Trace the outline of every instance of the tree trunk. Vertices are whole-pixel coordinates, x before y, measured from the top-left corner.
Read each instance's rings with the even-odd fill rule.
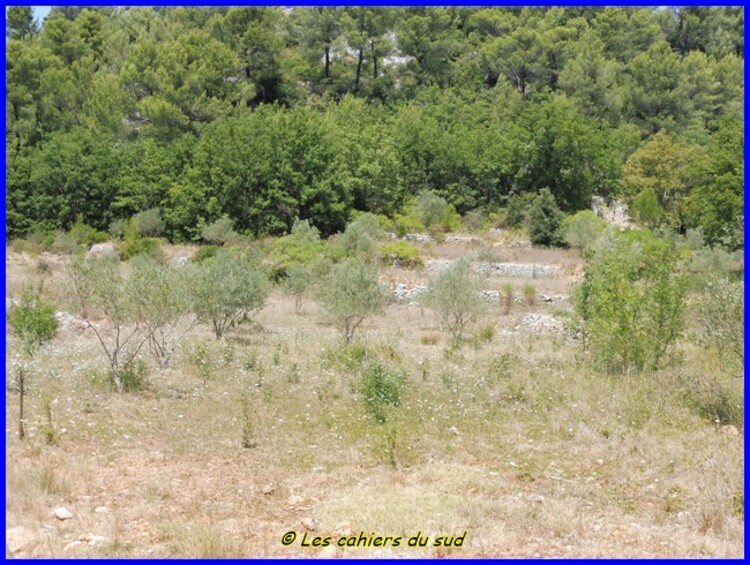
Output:
[[[378,78],[378,64],[376,51],[375,44],[374,40],[371,44],[372,53],[373,61],[373,78],[376,79]]]
[[[24,421],[24,404],[23,400],[24,394],[24,380],[23,369],[19,368],[18,372],[17,381],[19,393],[19,418],[18,423],[19,435],[19,439],[22,440],[25,438]]]
[[[324,75],[326,79],[330,77],[329,67],[330,69],[330,46],[326,44],[325,49],[325,71]]]
[[[362,66],[363,62],[363,49],[361,47],[358,54],[358,60],[356,74],[354,89],[355,93],[359,90],[359,86]]]

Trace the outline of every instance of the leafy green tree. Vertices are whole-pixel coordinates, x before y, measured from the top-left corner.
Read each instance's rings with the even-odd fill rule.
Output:
[[[566,218],[565,219],[561,228],[564,234],[564,239],[568,246],[583,251],[594,244],[603,233],[605,228],[605,223],[590,210],[584,210]]]
[[[549,190],[550,189],[543,188],[534,199],[528,213],[528,225],[529,235],[532,243],[536,245],[551,246],[559,245],[563,242],[561,231],[564,219],[564,215],[560,210],[556,203],[555,198]]]
[[[78,255],[70,266],[68,273],[71,284],[73,304],[86,323],[88,328],[95,334],[108,362],[113,386],[119,394],[126,390],[128,373],[133,370],[138,354],[149,338],[141,332],[136,301],[136,293],[128,278],[120,270],[118,262],[109,258],[85,258]],[[105,324],[99,322],[103,319]]]
[[[6,39],[13,39],[22,40],[25,38],[35,36],[38,32],[38,26],[33,16],[33,11],[31,7],[25,6],[12,6],[7,8],[6,15]]]
[[[188,332],[194,328],[197,319],[190,315],[191,303],[186,269],[176,269],[159,263],[148,257],[141,256],[134,259],[131,265],[130,287],[133,294],[134,306],[139,324],[147,338],[149,350],[159,367],[168,368],[174,352],[181,343]]]
[[[366,317],[381,313],[385,304],[385,297],[378,283],[376,269],[356,260],[347,260],[337,264],[332,268],[325,285],[321,290],[321,302],[325,312],[341,330],[346,343],[351,344],[354,334]]]
[[[483,306],[479,293],[479,287],[470,272],[470,264],[466,261],[457,261],[431,281],[428,291],[423,296],[424,305],[437,311],[441,318],[442,325],[451,335],[455,344],[460,344],[467,328],[476,318],[482,310]]]
[[[191,267],[190,284],[192,299],[192,309],[197,315],[200,321],[210,323],[216,339],[221,339],[229,331],[248,319],[252,312],[263,307],[268,296],[270,285],[260,270],[247,256],[227,250],[218,250],[215,256]]]
[[[622,236],[608,236],[599,241],[596,251],[585,261],[584,278],[576,296],[576,309],[582,320],[587,342],[596,362],[608,371],[619,372],[654,370],[659,367],[669,348],[684,331],[686,286],[684,278],[677,270],[677,255],[669,244],[658,241],[630,241]]]

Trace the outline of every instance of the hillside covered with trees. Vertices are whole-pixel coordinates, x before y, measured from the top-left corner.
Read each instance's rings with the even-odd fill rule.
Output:
[[[502,211],[547,187],[563,213],[589,208],[592,194],[625,198],[639,223],[681,231],[701,227],[707,243],[735,249],[743,247],[743,8],[407,8],[54,8],[40,27],[29,8],[9,8],[6,31],[6,237],[69,230],[78,220],[103,232],[137,214],[158,209],[165,235],[173,242],[202,240],[203,227],[227,216],[236,232],[254,237],[288,234],[296,219],[308,220],[325,236],[339,231],[361,210],[394,218],[419,194],[429,190],[446,199],[460,213]]]

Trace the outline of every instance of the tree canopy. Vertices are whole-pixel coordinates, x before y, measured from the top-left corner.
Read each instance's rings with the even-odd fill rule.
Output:
[[[662,213],[653,216],[675,228],[702,227],[708,242],[737,246],[743,203],[743,8],[360,8],[162,7],[54,8],[41,25],[28,7],[11,7],[6,14],[6,236],[19,237],[33,230],[68,230],[78,217],[98,230],[143,211],[159,207],[168,237],[174,241],[199,240],[202,227],[227,215],[239,233],[256,237],[289,233],[296,220],[307,220],[325,236],[342,230],[356,211],[395,215],[425,190],[442,197],[460,213],[505,206],[509,197],[549,189],[561,211],[569,213],[588,208],[592,195],[636,197],[653,192]]]

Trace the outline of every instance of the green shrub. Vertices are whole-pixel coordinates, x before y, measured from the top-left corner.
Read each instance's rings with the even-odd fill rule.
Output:
[[[136,238],[126,238],[120,245],[119,249],[121,260],[127,260],[139,256],[147,256],[158,262],[163,262],[165,258],[159,239],[138,237]]]
[[[209,243],[221,245],[237,241],[240,237],[238,233],[234,231],[234,225],[232,219],[227,215],[225,215],[214,222],[203,226],[200,232],[203,239]]]
[[[289,235],[276,239],[271,246],[268,260],[271,265],[271,278],[275,281],[282,280],[287,274],[288,269],[295,265],[306,265],[323,255],[326,245],[321,239],[318,229],[306,220],[302,221],[296,220]]]
[[[441,317],[443,326],[447,329],[452,336],[455,344],[462,342],[464,332],[467,327],[483,309],[483,303],[479,295],[479,289],[477,283],[471,276],[469,262],[461,260],[455,263],[436,277],[432,282],[427,292],[422,295],[422,301],[424,305],[437,311]]]
[[[511,194],[508,198],[502,227],[517,228],[528,225],[528,213],[534,202],[536,194],[529,192],[518,194]]]
[[[395,232],[398,237],[403,237],[410,233],[417,233],[424,232],[426,228],[419,219],[410,215],[405,215],[397,214],[394,219],[395,228]]]
[[[189,275],[192,298],[192,309],[200,320],[210,323],[214,332],[216,339],[220,339],[227,331],[236,327],[244,321],[248,320],[251,312],[264,307],[270,288],[269,282],[258,266],[245,254],[222,249],[218,251],[214,257],[198,264],[190,265]]]
[[[27,287],[22,290],[19,301],[10,307],[7,318],[12,332],[21,340],[24,354],[31,358],[37,349],[55,337],[58,325],[55,313],[54,307],[42,298],[43,287],[41,285],[37,290]]]
[[[584,210],[565,218],[562,229],[565,241],[568,246],[582,251],[595,243],[605,230],[605,222],[599,218],[591,210]]]
[[[514,289],[512,283],[504,283],[501,288],[501,301],[503,308],[503,314],[508,315],[510,311],[513,302],[514,294]]]
[[[563,243],[560,232],[564,216],[558,207],[554,197],[548,188],[543,188],[533,201],[528,212],[528,226],[530,238],[533,244],[545,246],[557,246]]]
[[[404,373],[389,369],[379,362],[372,362],[362,374],[361,390],[367,412],[379,423],[384,423],[386,419],[385,406],[396,406],[400,404],[402,390],[405,380]]]
[[[153,208],[140,212],[133,216],[132,220],[139,234],[140,235],[146,237],[157,237],[163,235],[164,231],[164,227],[159,208]]]
[[[124,366],[121,372],[122,388],[123,392],[137,392],[145,389],[148,382],[148,365],[141,359],[134,359]]]
[[[660,225],[664,214],[663,210],[659,203],[658,197],[652,188],[646,188],[637,195],[633,200],[630,207],[630,211],[637,222],[650,228],[654,228]]]
[[[359,216],[348,225],[344,233],[338,238],[337,243],[344,251],[345,256],[351,258],[358,258],[366,261],[371,259],[375,253],[375,245],[377,240],[382,238],[384,233],[376,216],[370,213],[366,213]]]
[[[334,266],[331,271],[321,294],[322,307],[328,315],[341,329],[346,343],[351,343],[355,331],[366,317],[382,312],[385,302],[385,296],[378,283],[377,272],[374,268],[370,267],[359,261],[349,260]]]
[[[467,212],[463,217],[462,220],[463,225],[471,232],[477,232],[481,230],[487,218],[487,213],[483,210],[478,208]]]
[[[191,263],[200,263],[215,256],[217,252],[222,247],[214,245],[205,245],[200,247],[191,259]]]
[[[536,305],[537,297],[537,289],[535,285],[531,283],[525,283],[522,290],[525,302],[528,306],[532,307]]]
[[[684,328],[685,297],[686,287],[684,278],[676,269],[677,256],[672,246],[664,242],[654,242],[649,246],[629,241],[626,237],[610,235],[602,239],[593,253],[587,258],[584,268],[584,279],[577,292],[576,307],[596,362],[609,371],[622,371],[656,369],[670,346],[677,340]]]
[[[392,265],[397,262],[400,266],[407,268],[414,268],[423,266],[423,261],[417,248],[403,241],[399,241],[384,245],[380,249],[379,253],[381,261],[386,265]]]
[[[93,244],[105,242],[109,239],[109,235],[107,233],[99,231],[92,227],[85,224],[82,219],[82,215],[78,215],[76,222],[70,229],[68,233],[73,237],[77,244],[88,248]]]
[[[449,231],[460,228],[461,224],[461,220],[454,207],[443,198],[430,191],[423,191],[418,196],[411,209],[413,214],[426,229],[435,228],[445,231]]]

